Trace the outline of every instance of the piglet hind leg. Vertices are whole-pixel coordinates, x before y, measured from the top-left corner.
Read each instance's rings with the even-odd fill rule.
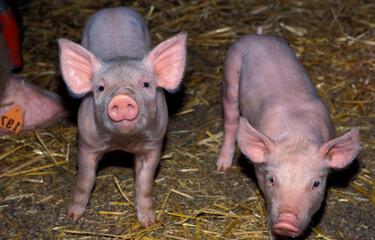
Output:
[[[161,149],[160,148],[154,149],[142,154],[135,154],[135,186],[136,196],[135,203],[137,212],[138,220],[143,227],[146,228],[156,224],[156,216],[153,207],[153,188],[154,178],[155,172],[159,162],[161,153]]]
[[[97,153],[92,152],[86,148],[80,147],[78,154],[78,172],[75,186],[70,203],[68,207],[67,216],[68,220],[70,217],[74,221],[78,220],[81,216],[85,210],[87,204],[89,200],[96,178],[96,174],[98,162],[99,157]]]

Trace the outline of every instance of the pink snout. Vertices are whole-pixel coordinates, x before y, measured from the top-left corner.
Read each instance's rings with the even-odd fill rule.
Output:
[[[295,237],[299,236],[301,233],[301,231],[299,227],[298,228],[298,223],[297,218],[294,214],[284,213],[285,214],[280,214],[280,215],[277,221],[273,226],[273,228],[274,232],[280,235],[283,235]]]
[[[114,96],[111,100],[108,106],[108,115],[113,121],[118,122],[125,120],[129,121],[134,120],[137,116],[139,112],[139,107],[136,101],[128,95],[124,94],[121,94]]]

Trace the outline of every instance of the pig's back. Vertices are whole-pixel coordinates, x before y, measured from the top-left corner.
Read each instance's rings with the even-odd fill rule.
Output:
[[[314,85],[295,55],[288,45],[281,38],[263,35],[249,35],[239,40],[235,45],[233,51],[242,52],[242,59],[240,69],[239,90],[239,102],[241,115],[245,116],[253,127],[265,134],[269,136],[277,136],[284,132],[287,127],[293,131],[304,131],[302,129],[315,129],[320,126],[325,126],[330,125],[329,113],[324,104],[320,101],[319,96]],[[304,122],[307,124],[300,124]]]
[[[141,59],[151,50],[151,41],[148,29],[143,19],[135,10],[124,7],[118,7],[116,8],[110,8],[101,10],[92,15],[86,24],[82,38],[82,45],[103,61],[107,61],[121,57],[127,57]]]
[[[243,52],[241,71],[241,85],[242,89],[250,90],[255,95],[260,94],[264,95],[269,94],[274,96],[294,93],[318,96],[315,87],[295,55],[285,41],[278,37],[263,35],[249,35],[238,41],[238,46]]]

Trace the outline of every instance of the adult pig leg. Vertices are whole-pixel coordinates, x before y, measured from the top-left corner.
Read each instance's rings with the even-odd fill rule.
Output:
[[[138,219],[141,225],[146,228],[156,224],[156,217],[155,213],[153,209],[153,202],[152,197],[154,178],[155,172],[159,162],[161,154],[161,148],[157,148],[149,151],[143,154],[135,154],[135,183],[136,197],[135,201],[137,212]]]
[[[95,183],[96,178],[96,174],[99,158],[99,153],[93,152],[92,148],[85,146],[80,140],[80,144],[78,152],[78,172],[75,186],[70,203],[68,209],[67,214],[67,218],[71,218],[75,221],[79,219],[83,213],[85,209],[91,194],[92,189]]]
[[[19,79],[12,77],[9,68],[9,59],[8,52],[3,39],[0,34],[0,104],[0,116],[7,112],[13,107],[18,105],[22,107],[24,116],[24,124],[20,131],[25,131],[40,127],[46,127],[58,119],[68,115],[68,112],[63,105],[61,97],[53,93],[36,87]],[[8,135],[12,132],[0,128],[0,135]]]
[[[226,172],[230,168],[235,151],[236,135],[238,127],[240,115],[239,103],[238,98],[238,92],[241,63],[241,58],[234,45],[228,52],[225,59],[223,72],[222,87],[222,100],[224,115],[224,137],[222,146],[220,152],[219,157],[216,164],[217,171],[222,172]]]
[[[2,115],[13,107],[18,105],[22,107],[24,116],[24,124],[20,131],[26,131],[38,128],[47,127],[59,119],[68,115],[68,112],[65,108],[61,97],[54,93],[43,90],[19,79],[9,77],[6,81],[4,91],[0,100],[0,115]],[[12,133],[4,129],[0,129],[0,135],[8,135]]]

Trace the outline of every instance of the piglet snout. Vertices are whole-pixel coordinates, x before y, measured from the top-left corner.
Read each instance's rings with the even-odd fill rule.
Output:
[[[125,120],[129,121],[134,120],[137,116],[139,112],[139,107],[137,103],[133,98],[128,95],[124,94],[120,94],[115,96],[111,99],[111,100],[108,106],[108,115],[113,121],[118,122]]]
[[[298,224],[299,226],[297,218],[294,214],[287,213],[283,213],[285,214],[280,214],[278,218],[276,223],[273,225],[273,229],[277,234],[281,235],[285,235],[289,236],[296,237],[301,234],[301,231],[299,227],[298,228]]]

